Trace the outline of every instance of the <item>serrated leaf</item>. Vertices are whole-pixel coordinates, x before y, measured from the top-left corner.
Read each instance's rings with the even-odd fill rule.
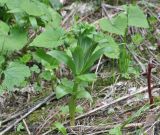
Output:
[[[22,63],[26,63],[30,61],[32,57],[33,56],[29,53],[28,53],[24,55],[20,58],[20,60]]]
[[[30,45],[31,46],[41,47],[48,48],[54,48],[58,47],[58,46],[63,44],[63,42],[62,38],[64,34],[64,32],[61,28],[57,28],[49,27],[45,30],[46,31],[37,36],[34,40]]]
[[[104,31],[111,32],[109,33],[114,33],[119,35],[123,35],[124,37],[127,26],[127,17],[125,13],[120,13],[120,14],[110,20],[106,18],[100,19],[99,24],[100,24],[100,28]]]
[[[24,46],[27,42],[27,35],[25,31],[23,31],[19,28],[15,28],[17,27],[13,28],[10,30],[10,34],[8,35],[4,35],[0,34],[1,38],[0,39],[0,52],[1,50],[5,50],[12,51],[19,50],[24,47]]]
[[[139,34],[136,34],[131,37],[134,44],[139,45],[144,41],[144,37],[142,37],[142,35],[138,33]]]
[[[146,17],[143,12],[140,8],[141,7],[139,7],[136,5],[129,5],[128,10],[128,25],[131,26],[140,27],[145,28],[149,28],[148,22],[146,18]]]
[[[75,78],[78,80],[89,82],[92,82],[96,80],[96,75],[97,74],[92,73],[81,75],[80,75]]]
[[[16,86],[19,86],[25,79],[25,78],[30,76],[30,71],[28,67],[26,65],[15,62],[11,62],[8,66],[6,70],[4,72],[5,78],[2,85],[4,86],[9,90],[13,89],[15,85]]]
[[[37,65],[33,65],[30,69],[31,71],[36,73],[40,73],[40,70],[38,66]]]

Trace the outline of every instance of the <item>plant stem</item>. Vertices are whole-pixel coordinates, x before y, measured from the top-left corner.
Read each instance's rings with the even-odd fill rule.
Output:
[[[131,4],[136,5],[137,0],[131,0]]]
[[[129,56],[127,52],[126,45],[127,47],[127,40],[128,26],[129,28],[128,23],[128,4],[127,7],[127,26],[125,30],[125,33],[123,37],[123,41],[124,45],[123,43],[122,46],[120,54],[119,65],[119,69],[122,74],[123,74],[127,73],[129,65]]]
[[[70,121],[70,125],[72,126],[75,126],[75,119],[76,105],[76,95],[78,87],[78,83],[76,82],[74,82],[73,91],[73,93],[70,100],[69,105]]]

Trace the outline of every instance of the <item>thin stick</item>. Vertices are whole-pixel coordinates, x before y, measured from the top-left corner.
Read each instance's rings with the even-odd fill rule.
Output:
[[[24,118],[23,120],[22,120],[24,124],[27,131],[28,135],[31,135],[31,133],[25,120]]]
[[[98,62],[95,73],[97,75],[98,70],[102,59],[102,56],[101,56]],[[95,82],[93,82],[92,85],[92,90],[93,90]]]
[[[88,131],[95,130],[99,130],[110,129],[115,127],[115,125],[108,125],[94,126],[79,125],[75,126],[66,127],[67,129],[71,129],[75,131],[76,131],[80,129],[85,130],[90,130]],[[144,123],[132,123],[125,125],[124,129],[125,128],[131,128],[136,127],[140,127],[144,125]],[[118,125],[119,125],[119,123],[115,124]]]
[[[144,131],[144,134],[148,134],[146,133],[151,130],[153,127],[154,125],[155,127],[155,123],[156,125],[159,121],[160,123],[159,119],[158,121],[155,121],[148,129]]]

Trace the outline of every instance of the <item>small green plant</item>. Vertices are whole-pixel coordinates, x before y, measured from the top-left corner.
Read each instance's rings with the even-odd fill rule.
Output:
[[[122,44],[121,42],[120,53],[120,57],[118,61],[119,70],[122,74],[122,76],[127,76],[125,75],[129,73],[128,72],[130,64],[130,57],[127,51],[126,45],[128,44],[128,28],[131,27],[149,28],[149,25],[147,20],[146,17],[143,12],[140,8],[140,7],[134,4],[129,4],[131,5],[126,5],[122,8],[124,8],[124,11],[118,14],[118,15],[111,19],[102,18],[99,22],[100,26],[103,31],[107,31],[107,32],[116,34],[122,36],[123,42]],[[141,36],[137,35],[134,37],[132,37],[134,43],[137,44],[141,43],[143,40],[143,38]]]
[[[72,75],[73,79],[71,80],[64,78],[61,79],[58,86],[56,86],[55,93],[56,91],[56,96],[58,99],[61,98],[66,95],[71,95],[69,102],[70,123],[73,127],[75,124],[75,118],[77,99],[83,98],[87,98],[88,100],[92,101],[92,98],[89,92],[85,89],[88,84],[89,83],[95,80],[96,80],[96,75],[93,73],[89,73],[89,70],[94,63],[101,55],[105,54],[105,56],[112,58],[118,58],[119,54],[119,48],[118,46],[111,37],[105,35],[97,32],[94,26],[87,23],[80,23],[82,24],[75,25],[70,32],[67,32],[64,36],[64,38],[61,38],[60,38],[55,43],[53,38],[54,45],[55,45],[60,42],[61,43],[62,39],[66,40],[65,41],[64,43],[69,47],[63,49],[65,49],[65,51],[60,51],[57,49],[46,52],[40,49],[37,53],[38,56],[49,63],[51,63],[55,61],[56,60],[70,68]],[[33,46],[41,47],[40,44],[34,44],[38,39],[38,38],[42,37],[43,33],[33,41]],[[70,42],[70,40],[72,41],[74,42]]]
[[[60,132],[64,135],[67,135],[67,133],[66,129],[61,123],[57,122],[55,122],[54,125],[59,131]]]
[[[19,132],[22,130],[24,130],[24,127],[22,122],[20,122],[17,126],[16,130]]]
[[[100,56],[104,54],[108,56],[109,57],[118,57],[118,54],[115,54],[116,50],[117,52],[118,47],[111,44],[107,46],[101,46],[99,45],[102,40],[102,37],[100,37],[93,26],[86,23],[82,23],[82,24],[77,25],[72,29],[71,33],[74,37],[76,42],[76,46],[70,46],[69,50],[65,52],[60,51],[56,50],[50,51],[47,53],[52,56],[52,57],[65,64],[70,68],[73,76],[73,80],[71,81],[66,79],[62,79],[60,84],[56,87],[56,94],[57,98],[60,98],[68,94],[72,95],[71,96],[69,102],[70,123],[73,127],[75,125],[75,121],[76,103],[77,99],[84,98],[86,98],[92,101],[92,98],[89,92],[85,90],[86,83],[92,82],[92,81],[96,80],[96,75],[93,73],[89,73],[89,70],[94,63]],[[109,37],[106,43],[107,43],[111,40],[110,39]]]

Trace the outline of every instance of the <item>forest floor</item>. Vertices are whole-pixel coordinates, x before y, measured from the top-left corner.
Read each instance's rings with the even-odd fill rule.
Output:
[[[1,116],[0,117],[0,131],[2,131],[8,127],[11,127],[11,131],[6,133],[6,135],[24,135],[26,134],[43,135],[49,134],[54,135],[60,134],[54,127],[54,122],[57,121],[61,122],[66,128],[68,134],[89,135],[98,135],[109,134],[122,135],[119,131],[121,126],[123,126],[123,135],[138,135],[142,134],[153,135],[160,135],[160,60],[160,49],[156,46],[160,46],[160,39],[158,39],[160,32],[160,4],[156,3],[138,3],[143,9],[145,13],[156,18],[156,22],[153,24],[149,34],[143,29],[139,29],[129,28],[129,34],[140,33],[143,37],[148,36],[137,48],[136,52],[128,51],[132,60],[135,64],[135,67],[139,67],[142,71],[139,73],[134,73],[134,75],[130,73],[127,79],[122,78],[118,72],[112,61],[104,57],[98,61],[100,63],[94,66],[92,72],[96,72],[98,76],[98,80],[89,86],[88,90],[92,91],[93,103],[91,104],[86,101],[78,101],[79,105],[83,106],[84,110],[77,113],[76,122],[76,126],[72,127],[69,126],[68,116],[65,112],[65,105],[69,101],[67,96],[59,100],[56,99],[53,90],[46,84],[45,89],[40,92],[36,92],[32,85],[26,87],[20,90],[21,91],[15,89],[15,92],[11,95],[6,94],[5,97],[0,97],[1,104],[0,109]],[[99,7],[95,7],[94,2],[82,3],[77,4],[73,3],[68,3],[62,8],[61,13],[63,16],[62,26],[68,30],[70,26],[78,15],[78,22],[85,21],[96,24],[96,20],[101,18],[107,15],[111,17],[118,13],[121,6],[114,6],[104,3]],[[153,88],[152,90],[154,98],[154,106],[150,109],[148,94],[147,77],[142,75],[143,72],[146,72],[148,65],[151,59],[155,62],[155,67],[152,73],[152,84]]]

